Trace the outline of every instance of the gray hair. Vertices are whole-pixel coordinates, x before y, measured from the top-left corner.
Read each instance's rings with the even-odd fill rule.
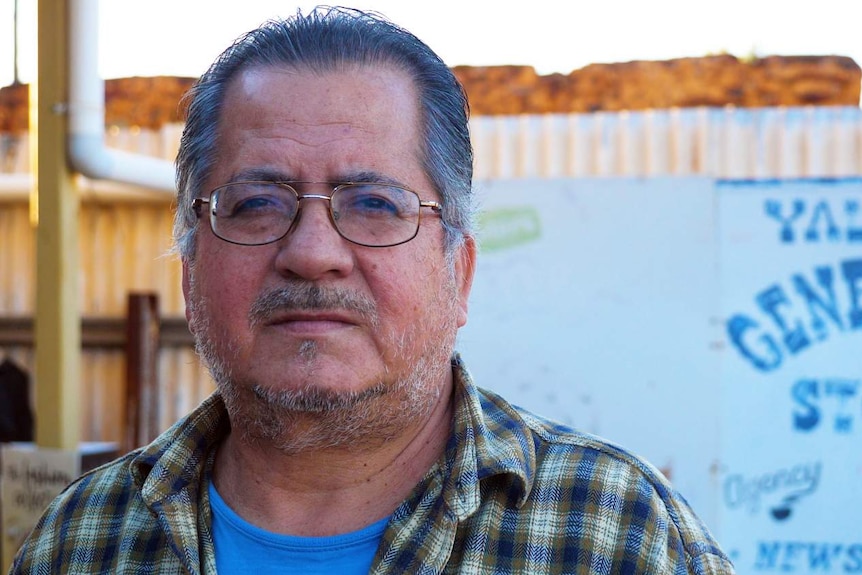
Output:
[[[321,72],[339,70],[346,64],[375,65],[391,65],[407,72],[417,88],[421,115],[423,168],[440,197],[443,208],[442,217],[447,255],[451,256],[467,235],[473,235],[474,205],[472,191],[472,169],[473,155],[468,126],[469,107],[463,88],[449,68],[430,48],[411,33],[376,14],[338,7],[317,7],[306,16],[299,12],[290,19],[269,21],[242,36],[223,52],[188,93],[186,121],[176,162],[178,198],[174,227],[175,246],[183,258],[193,258],[196,217],[191,206],[193,199],[207,192],[202,187],[216,159],[218,125],[228,84],[243,70],[258,66],[276,66],[299,67]]]

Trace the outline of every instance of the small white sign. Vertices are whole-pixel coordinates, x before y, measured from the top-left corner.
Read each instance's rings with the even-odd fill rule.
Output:
[[[74,451],[41,448],[15,444],[2,447],[0,455],[0,515],[2,519],[2,561],[4,565],[9,565],[18,549],[43,513],[48,504],[71,482],[80,475],[80,455]]]

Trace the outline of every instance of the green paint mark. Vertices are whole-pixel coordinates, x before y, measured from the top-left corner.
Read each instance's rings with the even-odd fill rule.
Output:
[[[541,235],[541,222],[538,212],[535,208],[527,206],[515,208],[505,208],[479,213],[479,241],[480,249],[484,252],[489,252],[511,248],[538,239]]]

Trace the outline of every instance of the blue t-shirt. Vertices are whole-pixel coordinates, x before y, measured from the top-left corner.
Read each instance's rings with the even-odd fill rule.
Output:
[[[388,517],[360,530],[341,535],[322,537],[304,537],[275,534],[259,528],[245,521],[227,505],[210,482],[209,491],[212,514],[212,526],[217,570],[221,574],[244,573],[300,573],[310,575],[323,574],[356,575],[367,574],[388,521]]]

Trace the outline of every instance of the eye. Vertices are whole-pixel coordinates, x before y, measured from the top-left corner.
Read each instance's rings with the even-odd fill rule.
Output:
[[[366,186],[362,185],[344,188],[338,193],[337,212],[345,211],[366,217],[402,217],[406,212],[410,212],[410,199],[406,192],[397,188],[382,186]]]
[[[278,200],[271,196],[261,195],[241,199],[232,206],[231,214],[235,214],[250,211],[264,211],[273,209],[277,209],[280,204]]]
[[[379,195],[367,194],[354,197],[351,202],[349,208],[355,211],[362,211],[376,213],[388,213],[395,214],[399,212],[398,208],[394,205],[390,199]]]
[[[216,205],[218,216],[224,218],[247,217],[258,217],[273,214],[292,214],[295,209],[296,200],[294,195],[290,192],[273,185],[243,183],[223,188],[219,194]]]

